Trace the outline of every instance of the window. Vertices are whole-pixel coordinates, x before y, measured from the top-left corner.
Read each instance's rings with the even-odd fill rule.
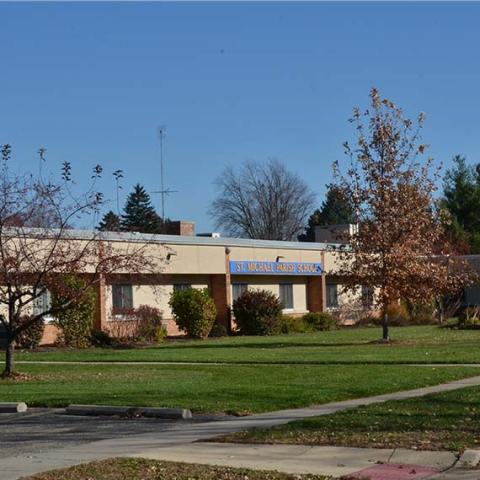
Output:
[[[361,290],[361,296],[362,304],[363,306],[368,308],[372,307],[373,303],[373,291],[370,287],[362,285]]]
[[[232,286],[232,293],[233,301],[237,300],[248,288],[248,285],[244,283],[233,283]]]
[[[32,314],[37,315],[41,314],[46,311],[51,307],[51,295],[48,290],[44,290],[43,293],[32,302]],[[45,321],[49,321],[53,319],[49,314],[43,317]]]
[[[279,287],[279,297],[284,309],[293,309],[293,284],[280,284]]]
[[[191,288],[192,288],[191,284],[174,284],[173,287],[174,292],[182,291],[187,290]]]
[[[133,290],[131,284],[114,284],[112,287],[112,291],[113,309],[120,311],[133,308]]]
[[[326,304],[327,308],[337,308],[338,306],[338,288],[337,284],[327,284],[326,287]]]

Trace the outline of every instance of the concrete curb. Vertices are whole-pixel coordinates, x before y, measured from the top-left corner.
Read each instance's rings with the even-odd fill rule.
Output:
[[[475,468],[479,466],[480,462],[480,450],[466,449],[461,455],[457,463],[456,467],[461,468]]]
[[[24,402],[21,402],[17,403],[0,403],[0,413],[13,413],[26,412],[27,410],[27,406]]]
[[[73,404],[68,406],[65,410],[66,414],[75,415],[105,415],[109,416],[120,415],[126,415],[151,417],[169,419],[182,419],[186,420],[192,418],[192,414],[190,410],[184,409],[144,407],[126,406],[115,406],[93,405],[81,405]]]

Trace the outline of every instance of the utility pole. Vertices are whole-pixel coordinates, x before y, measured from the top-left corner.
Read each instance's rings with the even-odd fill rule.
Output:
[[[179,192],[178,191],[165,188],[164,181],[164,139],[166,135],[166,126],[162,126],[158,128],[158,133],[160,141],[160,176],[161,190],[152,192],[161,194],[161,206],[162,228],[162,233],[165,233],[165,199],[167,194]]]
[[[116,197],[117,211],[117,215],[120,216],[120,207],[119,192],[122,187],[120,184],[120,181],[123,177],[123,171],[119,169],[112,173],[115,179],[116,185]]]

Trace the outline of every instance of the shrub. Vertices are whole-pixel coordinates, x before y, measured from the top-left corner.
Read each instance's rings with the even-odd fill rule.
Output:
[[[135,313],[137,311],[133,308],[129,308],[120,310],[116,309],[112,309],[111,316],[112,316],[112,320],[108,322],[108,331],[115,343],[128,343],[136,341],[139,327],[139,321]]]
[[[436,323],[434,316],[434,309],[433,305],[424,305],[418,304],[414,305],[403,302],[399,304],[397,303],[390,304],[387,309],[388,321],[390,326],[424,325],[432,324]],[[368,314],[362,317],[358,325],[367,326],[381,326],[383,322],[380,311],[378,314]]]
[[[421,304],[408,302],[403,302],[406,311],[408,316],[408,323],[411,325],[426,325],[436,323],[435,319],[435,315],[436,311],[434,303],[425,303]]]
[[[44,330],[44,324],[43,319],[40,319],[21,332],[17,339],[18,347],[25,349],[34,349],[38,347],[42,339]],[[29,316],[22,316],[20,319],[20,324],[28,322],[32,318]]]
[[[458,328],[480,328],[480,307],[476,306],[468,306],[461,310],[459,315],[457,324]]]
[[[121,319],[115,319],[108,324],[110,336],[118,343],[145,342],[152,342],[161,343],[167,338],[167,332],[162,322],[162,312],[157,308],[146,305],[141,305],[137,308],[131,308],[120,310],[112,310],[112,318],[121,315]]]
[[[311,327],[312,330],[317,331],[321,331],[334,330],[337,326],[337,319],[331,314],[327,312],[310,312],[305,314],[302,318],[305,324]]]
[[[403,304],[395,303],[391,303],[387,308],[386,312],[388,316],[388,322],[390,326],[405,326],[410,324],[410,319],[407,310]],[[368,314],[362,317],[358,325],[365,326],[382,326],[383,320],[380,312],[378,312],[378,315],[374,314]]]
[[[167,332],[166,328],[162,325],[150,325],[146,324],[139,327],[138,334],[135,338],[135,340],[142,341],[161,343],[165,341],[167,337]]]
[[[263,290],[247,290],[237,299],[233,302],[233,310],[237,325],[241,334],[246,335],[270,335],[278,332],[280,327],[280,320],[282,312],[282,306],[278,297],[269,291]]]
[[[93,290],[87,288],[82,296],[78,298],[65,309],[63,309],[63,305],[67,304],[73,296],[78,296],[77,292],[86,289],[86,281],[81,278],[71,275],[64,277],[62,284],[63,290],[52,293],[52,307],[61,309],[56,315],[54,323],[60,328],[59,343],[76,348],[84,348],[90,345],[94,317],[96,296]]]
[[[386,312],[388,316],[388,322],[390,326],[405,326],[409,324],[409,320],[408,313],[404,305],[400,303],[392,303],[387,307]],[[382,324],[382,320],[381,315],[378,321],[380,326]]]
[[[226,327],[222,324],[215,322],[211,331],[209,335],[211,337],[221,337],[228,336],[228,333]]]
[[[295,317],[287,315],[281,315],[280,321],[279,332],[284,334],[295,333],[305,333],[312,332],[313,330],[312,326],[305,322],[303,317]]]
[[[163,342],[167,336],[167,332],[162,322],[162,313],[159,309],[145,305],[141,305],[133,312],[138,322],[137,331],[135,337],[141,341],[153,341],[159,343]]]
[[[217,312],[214,302],[209,293],[208,289],[201,289],[189,288],[189,289],[172,292],[169,303],[178,328],[192,338],[198,338],[203,339],[207,338],[213,326]]]
[[[381,318],[377,315],[373,314],[364,314],[366,315],[362,316],[356,325],[361,326],[368,326],[370,327],[375,326],[380,326],[382,322]]]
[[[111,335],[107,332],[102,330],[93,330],[91,333],[91,344],[97,347],[102,347],[109,346],[113,345],[114,341],[114,340]]]
[[[372,314],[372,310],[365,303],[361,298],[354,298],[346,297],[341,303],[335,310],[333,314],[337,320],[337,325],[341,324],[344,325],[352,325],[360,324],[364,318],[369,316]]]

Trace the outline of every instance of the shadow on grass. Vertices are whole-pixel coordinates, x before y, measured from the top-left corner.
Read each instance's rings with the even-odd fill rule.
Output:
[[[369,341],[363,341],[359,342],[317,343],[301,343],[303,342],[294,343],[290,342],[286,343],[281,342],[269,343],[258,343],[254,342],[250,343],[223,343],[219,344],[209,343],[200,343],[180,345],[167,345],[165,349],[170,350],[199,349],[222,349],[229,348],[236,349],[253,348],[261,350],[262,349],[269,349],[302,348],[342,347],[351,346],[374,346],[380,344]]]

